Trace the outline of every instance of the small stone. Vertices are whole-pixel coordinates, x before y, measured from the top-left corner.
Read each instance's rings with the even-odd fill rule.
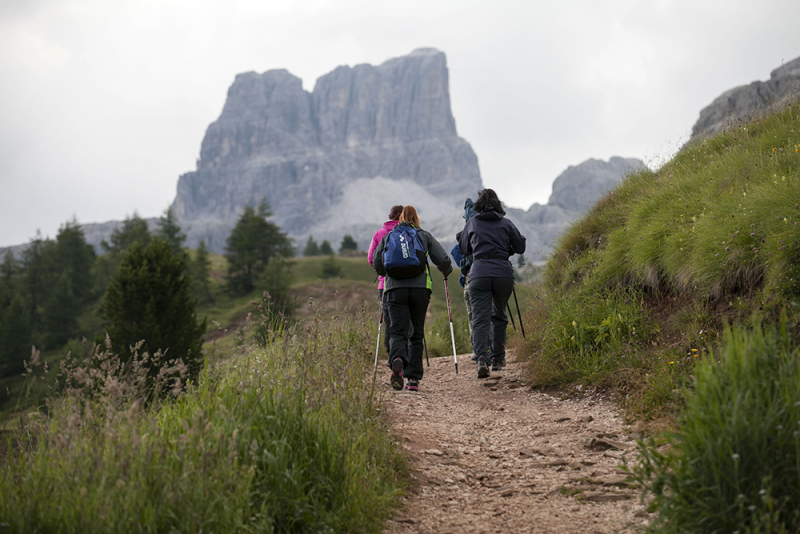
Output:
[[[570,417],[563,417],[561,418],[557,419],[556,418],[555,423],[560,423],[565,422],[570,420]]]
[[[398,523],[411,524],[415,524],[418,522],[414,519],[410,518],[398,518],[394,521]]]
[[[455,481],[449,478],[444,479],[444,481],[445,483],[450,485],[455,484]]]
[[[503,497],[508,497],[513,496],[516,491],[515,488],[511,487],[507,487],[499,491],[499,495]]]
[[[424,452],[427,454],[437,456],[443,456],[444,454],[441,450],[435,449],[429,449]]]
[[[630,495],[625,494],[621,493],[610,493],[595,491],[590,491],[583,494],[585,500],[593,502],[616,502],[625,500],[630,499]]]
[[[587,423],[592,422],[594,419],[591,415],[587,415],[580,418],[580,422]]]

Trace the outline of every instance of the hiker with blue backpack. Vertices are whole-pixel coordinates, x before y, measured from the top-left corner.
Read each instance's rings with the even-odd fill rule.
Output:
[[[490,368],[498,372],[505,364],[505,344],[508,321],[505,311],[514,288],[514,272],[508,257],[514,254],[524,254],[526,246],[526,239],[511,221],[506,218],[502,204],[493,189],[485,189],[480,191],[474,205],[477,214],[468,220],[458,239],[461,252],[466,256],[472,256],[473,261],[469,269],[467,280],[472,310],[472,339],[474,353],[477,357],[477,378],[487,378],[490,374]]]
[[[428,265],[429,258],[445,278],[453,271],[450,259],[439,242],[428,232],[420,228],[419,217],[414,206],[404,206],[397,226],[380,241],[373,257],[373,266],[379,276],[385,276],[384,287],[385,305],[389,315],[389,358],[391,362],[391,385],[396,390],[401,390],[404,386],[411,391],[419,391],[419,382],[423,376],[423,346],[425,317],[430,300],[432,282]],[[409,334],[409,322],[414,330]]]
[[[399,219],[404,207],[403,205],[396,205],[391,207],[388,215],[388,219],[379,230],[376,231],[372,238],[368,251],[367,258],[370,265],[374,267],[374,254],[378,245],[385,236],[399,224]],[[386,312],[383,299],[385,279],[385,276],[378,276],[378,297],[381,304],[381,317],[386,328],[385,343],[387,354],[389,353],[389,339],[390,318]],[[387,365],[391,365],[390,360]]]

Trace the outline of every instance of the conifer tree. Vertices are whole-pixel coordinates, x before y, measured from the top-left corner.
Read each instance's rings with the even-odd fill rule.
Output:
[[[164,363],[173,363],[180,359],[187,365],[191,376],[196,376],[202,364],[202,336],[205,330],[205,320],[199,322],[196,317],[196,301],[190,297],[191,280],[187,274],[185,255],[175,255],[170,243],[156,236],[146,247],[140,242],[135,244],[124,254],[118,271],[109,285],[104,302],[104,308],[107,332],[115,349],[123,357],[132,357],[129,347],[143,340],[140,352],[147,352],[152,355],[160,349],[166,353]],[[150,376],[156,376],[159,369],[150,368]]]
[[[343,237],[340,247],[340,253],[345,251],[352,250],[357,250],[357,244],[351,235],[347,234]]]
[[[96,257],[93,247],[86,242],[85,235],[77,220],[73,220],[62,225],[56,238],[55,247],[57,278],[62,272],[66,275],[72,293],[77,304],[83,304],[90,299],[94,282],[94,273],[93,269]]]
[[[215,302],[211,294],[209,284],[209,275],[211,262],[208,256],[208,251],[205,240],[201,240],[195,252],[195,257],[188,265],[192,280],[192,294],[201,301],[207,303]]]
[[[78,332],[78,317],[81,306],[73,291],[68,274],[64,272],[58,279],[43,305],[41,317],[41,326],[43,345],[47,348],[55,348],[64,344],[74,335]]]
[[[12,376],[20,374],[24,371],[23,361],[31,356],[31,339],[32,335],[28,317],[29,313],[21,295],[16,295],[4,313],[0,314],[0,376]]]
[[[309,236],[303,255],[307,257],[318,256],[320,255],[320,248],[316,241],[313,238],[313,236]]]
[[[229,290],[235,294],[242,294],[253,290],[259,276],[263,273],[271,258],[276,257],[292,257],[292,251],[291,241],[276,225],[267,220],[271,213],[266,202],[262,200],[257,209],[247,206],[227,240],[226,255],[228,262],[228,271],[227,280]]]
[[[178,224],[173,212],[172,207],[168,207],[159,220],[159,229],[157,234],[170,243],[173,248],[174,253],[178,254],[182,253],[184,244],[186,237],[181,228]]]
[[[330,255],[334,254],[332,247],[329,241],[327,240],[323,240],[323,241],[320,245],[320,254],[323,255]]]
[[[43,304],[54,282],[54,256],[53,252],[54,242],[49,239],[43,239],[38,231],[36,236],[29,244],[23,254],[22,268],[24,275],[21,284],[21,290],[27,302],[29,325],[33,333],[38,331],[40,319],[40,308]]]
[[[103,239],[101,246],[105,252],[120,253],[135,243],[139,242],[146,246],[149,242],[151,238],[147,222],[139,216],[135,211],[132,216],[126,217],[121,227],[114,230],[110,237],[110,244]]]
[[[144,247],[148,244],[151,238],[147,222],[135,212],[132,216],[126,217],[121,227],[114,230],[110,237],[110,243],[104,240],[100,242],[104,253],[96,261],[96,275],[95,290],[97,294],[104,294],[111,279],[115,274],[119,266],[123,252],[135,243],[141,243]]]

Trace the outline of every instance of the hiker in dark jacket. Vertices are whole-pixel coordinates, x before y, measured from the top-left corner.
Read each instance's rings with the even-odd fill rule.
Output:
[[[446,278],[453,270],[450,259],[438,241],[426,231],[419,228],[420,221],[414,206],[406,206],[401,214],[400,223],[393,231],[382,239],[375,252],[373,259],[374,268],[379,275],[385,276],[385,302],[390,318],[390,344],[389,351],[392,371],[390,381],[395,390],[403,389],[403,378],[407,378],[406,389],[417,392],[423,374],[423,345],[425,317],[430,300],[432,282],[427,261],[428,257]],[[393,232],[400,232],[409,227],[415,229],[425,251],[425,268],[423,273],[412,278],[396,278],[388,275],[384,266],[384,251]],[[408,323],[414,328],[410,335]]]
[[[526,240],[512,222],[504,217],[505,211],[495,192],[489,188],[479,192],[474,209],[479,213],[467,222],[459,238],[459,247],[465,256],[473,255],[473,262],[469,271],[468,279],[472,316],[472,339],[474,352],[477,357],[477,368],[478,378],[488,378],[491,370],[499,371],[505,364],[505,343],[508,320],[505,311],[514,286],[513,268],[508,256],[525,253]]]
[[[374,234],[369,247],[367,259],[373,268],[374,253],[378,245],[385,236],[397,225],[404,206],[400,205],[394,205],[390,210],[388,216],[388,221]],[[385,344],[387,355],[389,352],[389,338],[390,320],[384,305],[383,308],[383,320],[385,327]],[[379,302],[383,303],[384,283],[384,277],[379,275],[378,291]],[[392,363],[389,361],[388,366]]]

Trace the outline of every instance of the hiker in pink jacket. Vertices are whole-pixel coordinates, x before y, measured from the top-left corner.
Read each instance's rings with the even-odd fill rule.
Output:
[[[374,234],[368,250],[368,260],[371,266],[373,265],[373,255],[378,245],[387,234],[398,224],[398,220],[403,210],[404,206],[400,205],[395,205],[390,210],[388,217],[389,220]],[[385,328],[385,346],[388,354],[389,350],[389,334],[390,324],[388,314],[384,309],[383,317]],[[384,276],[379,276],[378,292],[379,302],[383,302],[384,282]]]

